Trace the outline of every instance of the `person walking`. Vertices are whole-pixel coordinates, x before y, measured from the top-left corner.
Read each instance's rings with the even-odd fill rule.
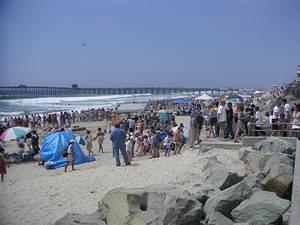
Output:
[[[116,166],[120,166],[121,164],[120,162],[119,151],[121,151],[122,155],[126,165],[130,165],[131,164],[129,161],[127,153],[125,148],[126,134],[125,130],[121,129],[120,128],[120,122],[115,122],[115,126],[111,133],[110,138],[111,142],[112,140],[114,156],[116,161]]]
[[[72,167],[72,171],[76,170],[75,169],[74,167],[76,156],[76,155],[74,147],[75,140],[72,139],[69,141],[69,145],[67,149],[67,154],[68,152],[66,159],[67,157],[67,160],[65,165],[64,172],[67,172],[67,168],[70,163]]]
[[[91,131],[89,130],[87,130],[86,133],[87,134],[85,138],[87,146],[86,147],[86,148],[88,152],[88,156],[91,157],[89,156],[94,154],[93,150],[92,152],[93,147],[92,142],[93,140],[93,136],[92,138]]]
[[[103,144],[105,136],[105,134],[106,133],[102,132],[101,128],[98,128],[97,139],[98,137],[98,146],[99,152],[100,152],[104,153],[103,148]]]
[[[5,156],[4,151],[5,153],[4,147],[3,149],[0,145],[0,168],[1,182],[4,182],[4,176],[6,173],[6,163]]]
[[[232,104],[230,101],[227,105],[226,113],[227,117],[227,128],[225,134],[225,138],[228,138],[230,134],[230,138],[233,139],[234,139],[235,133],[234,135],[233,128],[233,121],[234,115],[233,111]]]
[[[220,101],[220,105],[218,109],[217,116],[217,120],[220,128],[219,133],[219,138],[220,140],[224,140],[225,128],[226,130],[227,124],[227,116],[226,111],[225,102],[226,101],[222,100]]]

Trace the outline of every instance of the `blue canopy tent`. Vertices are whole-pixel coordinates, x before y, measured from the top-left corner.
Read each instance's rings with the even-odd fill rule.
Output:
[[[175,100],[173,101],[175,105],[176,104],[191,104],[195,101],[191,100],[188,100],[180,99],[179,100]]]
[[[67,132],[63,131],[64,132],[58,132],[47,136],[43,143],[40,153],[41,159],[46,162],[50,163],[56,168],[64,166],[66,162],[66,158],[62,155],[63,150],[68,147],[70,139],[74,139],[75,141],[75,136]],[[75,164],[79,164],[87,162],[93,161],[96,159],[93,157],[86,157],[82,151],[77,141],[76,141],[74,145],[74,148],[76,156]]]

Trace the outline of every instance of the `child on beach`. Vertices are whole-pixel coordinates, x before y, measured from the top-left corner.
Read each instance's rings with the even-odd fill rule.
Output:
[[[172,144],[171,139],[171,135],[169,132],[168,134],[163,141],[163,145],[165,153],[165,157],[168,156],[170,156],[171,148],[171,142]]]
[[[86,146],[88,152],[88,156],[92,155],[91,154],[93,155],[93,151],[92,150],[93,146],[92,144],[93,138],[91,134],[91,131],[89,130],[86,131],[87,134],[85,138],[87,146],[87,148]]]
[[[155,130],[153,130],[151,135],[150,142],[150,150],[152,154],[151,158],[158,158],[159,156],[160,141],[159,136],[160,132],[156,133]]]
[[[132,141],[133,137],[132,136],[129,138],[127,138],[126,143],[126,150],[128,157],[130,163],[132,160]]]
[[[4,148],[0,147],[0,168],[1,182],[4,182],[4,176],[6,173],[6,165],[4,151],[5,151]]]
[[[105,136],[104,132],[102,132],[101,128],[98,128],[97,139],[98,137],[99,152],[102,151],[100,152],[104,153],[103,149],[103,145],[104,137]]]
[[[75,152],[74,147],[75,140],[71,139],[69,142],[69,145],[67,151],[68,155],[67,156],[67,160],[64,170],[64,172],[67,172],[67,168],[70,163],[72,167],[73,172],[75,170],[74,167],[76,156]]]

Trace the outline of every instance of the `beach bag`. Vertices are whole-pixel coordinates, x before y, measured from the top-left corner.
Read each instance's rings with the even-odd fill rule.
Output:
[[[63,157],[67,157],[68,156],[68,152],[66,148],[64,149],[63,150],[62,155]]]
[[[185,144],[187,142],[187,138],[183,136],[181,142],[183,144]]]
[[[55,166],[53,162],[46,162],[45,165],[46,169],[49,170],[55,169]]]
[[[173,143],[172,142],[170,146],[172,151],[176,150],[175,149],[175,144]]]

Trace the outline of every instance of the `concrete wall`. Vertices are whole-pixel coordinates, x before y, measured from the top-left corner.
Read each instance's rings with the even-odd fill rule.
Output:
[[[291,213],[289,223],[289,225],[300,225],[300,151],[300,142],[298,141],[297,140],[296,150],[296,154],[294,172],[293,185]]]
[[[251,136],[247,136],[242,138],[242,144],[245,146],[254,146],[254,144],[260,141],[265,140],[270,137],[259,137]],[[279,138],[289,142],[294,145],[296,146],[297,142],[297,138],[289,137],[279,137]]]

